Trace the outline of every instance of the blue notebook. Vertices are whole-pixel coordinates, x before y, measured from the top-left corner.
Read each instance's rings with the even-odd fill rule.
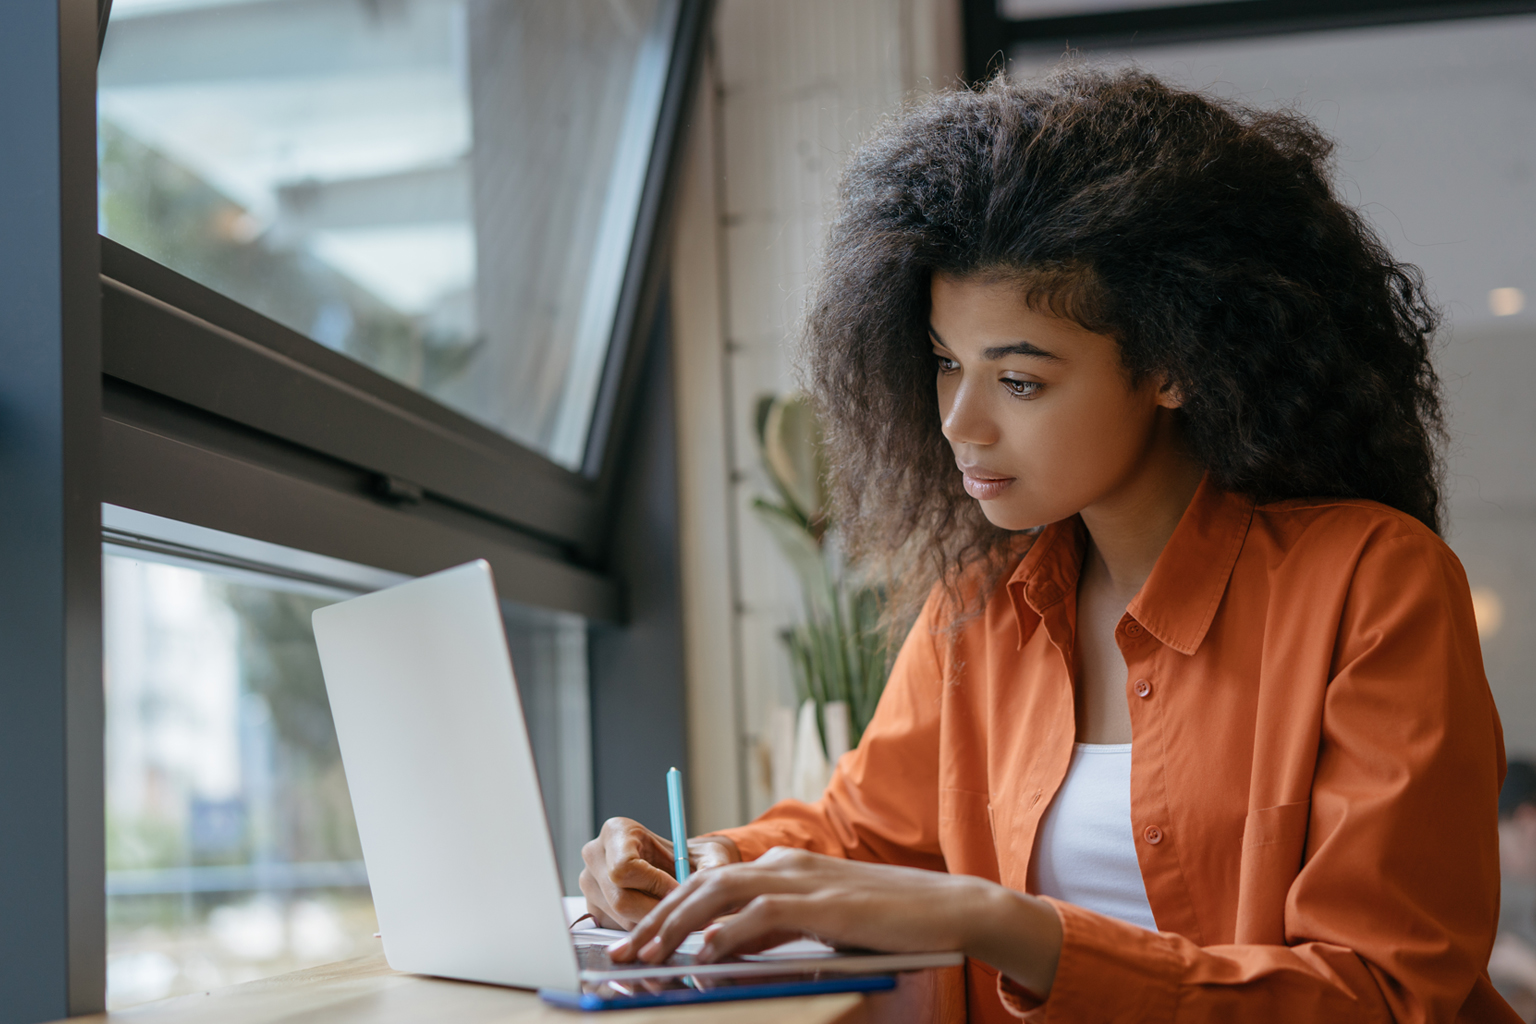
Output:
[[[852,992],[880,991],[895,988],[894,975],[797,974],[793,975],[743,978],[686,976],[670,978],[638,978],[584,983],[581,992],[540,989],[541,998],[556,1006],[587,1011],[595,1011],[655,1006]]]

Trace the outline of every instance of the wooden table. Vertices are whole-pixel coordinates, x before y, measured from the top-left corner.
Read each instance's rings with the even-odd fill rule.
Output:
[[[584,1020],[597,1024],[769,1024],[902,1024],[927,1020],[940,990],[959,982],[959,969],[900,975],[897,990],[865,996],[851,993],[754,1001],[711,1003],[686,1007],[633,1009],[596,1016],[547,1006],[533,992],[398,973],[388,967],[382,953],[203,993],[179,997],[94,1016],[71,1018],[68,1023],[107,1022],[118,1024],[436,1024],[546,1024]]]

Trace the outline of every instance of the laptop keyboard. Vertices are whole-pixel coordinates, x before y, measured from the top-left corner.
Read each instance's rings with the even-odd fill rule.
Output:
[[[605,944],[595,943],[591,944],[579,944],[575,947],[580,970],[609,971],[640,970],[651,969],[658,965],[638,961],[634,962],[618,963],[611,960],[606,951]],[[676,953],[665,963],[672,966],[690,966],[696,964],[696,955]]]

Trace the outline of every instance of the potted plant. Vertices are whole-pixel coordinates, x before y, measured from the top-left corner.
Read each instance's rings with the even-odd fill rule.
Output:
[[[804,619],[784,632],[799,704],[799,713],[780,716],[772,751],[776,797],[790,795],[809,800],[820,794],[837,758],[857,744],[872,715],[885,683],[890,651],[884,616],[883,589],[858,578],[839,558],[827,487],[827,469],[820,427],[809,401],[801,394],[762,397],[756,407],[756,432],[763,466],[776,492],[773,498],[758,497],[751,506],[793,569],[801,585]]]

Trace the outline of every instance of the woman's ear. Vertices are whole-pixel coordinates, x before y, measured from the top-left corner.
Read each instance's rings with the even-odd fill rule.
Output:
[[[1164,376],[1160,376],[1156,399],[1157,405],[1164,408],[1175,409],[1180,408],[1184,403],[1184,397],[1178,385],[1170,381]]]

